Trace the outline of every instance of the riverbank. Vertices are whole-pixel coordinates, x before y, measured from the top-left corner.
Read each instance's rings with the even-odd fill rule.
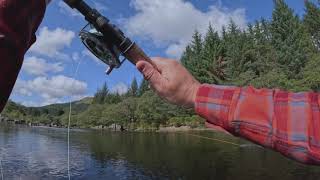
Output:
[[[164,127],[166,126],[161,126],[158,128],[147,126],[142,127],[130,128],[130,126],[121,128],[121,127],[122,126],[113,124],[113,125],[108,126],[104,126],[86,127],[71,127],[71,129],[93,130],[112,131],[119,132],[123,131],[130,132],[178,132],[199,131],[207,131],[212,130],[205,127],[200,127],[180,126],[181,127],[170,126]],[[68,127],[54,125],[50,125],[31,123],[19,123],[22,121],[9,120],[11,121],[0,121],[2,123],[4,123],[12,125],[17,125],[21,126],[22,125],[35,128],[52,128],[57,129],[55,128],[61,129],[65,129]],[[15,122],[20,122],[18,123]]]
[[[195,131],[205,131],[212,130],[204,127],[191,128],[193,127],[186,126],[176,127],[173,126],[169,127],[161,127],[155,132],[180,132]]]
[[[204,131],[211,130],[205,127],[198,127],[182,126],[178,127],[172,126],[166,126],[168,127],[161,126],[158,128],[153,127],[149,126],[151,127],[146,127],[128,128],[129,127],[123,129],[123,131],[134,132],[178,132],[197,131]],[[113,125],[112,126],[106,127],[99,126],[95,127],[88,128],[88,129],[101,130],[122,131],[121,130],[120,126],[116,127],[117,128],[112,127]]]

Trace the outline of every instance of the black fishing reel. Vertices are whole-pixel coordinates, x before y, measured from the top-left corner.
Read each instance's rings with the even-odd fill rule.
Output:
[[[103,34],[97,31],[91,24],[88,24],[80,31],[79,36],[81,40],[88,50],[104,63],[108,65],[109,67],[106,71],[107,74],[110,74],[114,68],[119,68],[125,60],[125,57],[121,62],[120,60],[121,52],[114,44],[108,43]]]
[[[157,67],[138,45],[131,41],[120,29],[110,22],[108,18],[100,14],[97,10],[92,8],[86,3],[82,0],[64,0],[64,2],[72,8],[77,9],[85,18],[88,23],[81,31],[79,35],[83,43],[88,49],[92,53],[99,59],[104,63],[108,65],[109,69],[107,70],[107,74],[110,74],[114,68],[119,68],[126,58],[132,63],[135,64],[139,61],[142,60],[146,61],[153,65],[157,70]],[[120,56],[124,57],[124,60],[120,61]]]
[[[126,37],[122,31],[114,25],[110,23],[110,20],[102,15],[95,9],[92,8],[82,0],[63,0],[72,8],[76,8],[80,13],[84,15],[85,19],[88,23],[80,32],[79,36],[83,43],[88,49],[92,53],[99,59],[104,63],[108,65],[109,69],[107,70],[107,74],[110,74],[114,68],[119,68],[123,62],[119,60],[121,54],[123,56],[135,45],[130,39]]]

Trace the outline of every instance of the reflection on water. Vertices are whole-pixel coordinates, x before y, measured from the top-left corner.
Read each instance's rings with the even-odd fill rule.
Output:
[[[210,137],[227,139],[244,145],[237,147],[201,139],[182,133],[124,133],[78,130],[73,130],[71,136],[71,171],[73,179],[220,179],[235,179],[239,180],[256,179],[274,179],[289,180],[308,179],[313,180],[320,179],[320,168],[302,165],[286,159],[278,154],[241,140],[211,132],[202,132],[198,134]],[[5,179],[67,179],[67,153],[66,130],[62,129],[15,127],[0,124],[0,154]]]

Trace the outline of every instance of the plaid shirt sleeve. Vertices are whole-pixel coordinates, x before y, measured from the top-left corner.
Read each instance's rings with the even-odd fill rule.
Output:
[[[258,89],[251,87],[241,88],[237,87],[209,85],[203,84],[198,91],[195,104],[196,112],[201,116],[207,120],[207,124],[211,127],[219,126],[233,135],[240,136],[265,147],[273,149],[281,153],[285,156],[303,163],[310,164],[320,165],[320,110],[319,106],[320,100],[319,94],[310,92],[298,93],[285,92],[280,90]]]
[[[6,103],[15,83],[17,77],[22,65],[23,61],[24,55],[30,46],[36,41],[35,32],[40,24],[44,15],[46,4],[45,0],[0,0],[0,69],[0,112],[1,112]]]

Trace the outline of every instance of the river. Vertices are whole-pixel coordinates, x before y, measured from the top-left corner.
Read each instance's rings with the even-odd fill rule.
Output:
[[[280,180],[313,180],[320,179],[320,167],[306,166],[287,159],[276,153],[239,139],[213,132],[193,132],[202,136],[227,140],[235,143],[242,144],[241,147],[191,136],[187,133],[142,133],[97,131],[91,130],[72,130],[70,152],[71,179],[165,179],[187,179],[200,180],[204,179],[231,180],[248,180],[253,179]],[[11,126],[0,124],[0,157],[4,179],[30,180],[45,179],[67,179],[67,133],[66,129],[42,128],[33,128],[21,126]]]

